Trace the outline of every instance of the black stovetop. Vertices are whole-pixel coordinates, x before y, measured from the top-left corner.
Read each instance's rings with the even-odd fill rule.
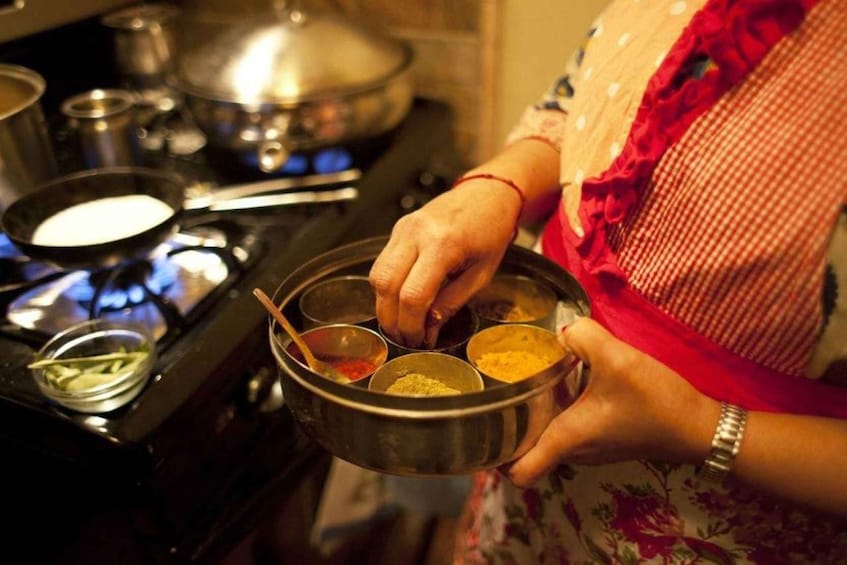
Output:
[[[0,481],[42,480],[59,473],[92,483],[119,489],[132,485],[147,514],[162,522],[155,530],[169,532],[170,540],[155,539],[165,553],[199,551],[218,522],[244,517],[246,501],[233,511],[233,500],[263,493],[289,476],[296,463],[317,448],[300,434],[284,406],[265,411],[262,401],[273,389],[277,371],[267,343],[267,315],[252,294],[253,287],[263,288],[270,296],[289,273],[311,258],[338,245],[366,237],[387,234],[398,217],[444,188],[444,179],[455,173],[455,157],[450,130],[450,112],[443,104],[417,99],[410,114],[398,130],[391,134],[385,149],[363,168],[358,198],[350,202],[222,213],[197,220],[231,223],[255,239],[250,266],[227,284],[189,325],[160,344],[153,378],[139,396],[127,406],[106,414],[84,415],[51,404],[40,394],[26,366],[45,336],[23,335],[8,324],[0,333],[0,448],[17,462],[11,475],[8,467],[0,473]],[[169,161],[159,166],[178,167],[185,176],[218,182],[250,180],[248,174],[234,179],[229,171],[211,170],[209,163],[195,160],[175,164]],[[40,497],[20,491],[18,501],[37,523]],[[252,484],[247,495],[232,485]],[[207,507],[220,497],[226,497],[215,510]],[[39,485],[27,484],[24,489],[40,489]],[[54,496],[58,487],[45,490]]]

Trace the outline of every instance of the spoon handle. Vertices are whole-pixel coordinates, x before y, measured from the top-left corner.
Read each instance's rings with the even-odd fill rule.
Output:
[[[259,288],[254,288],[253,293],[262,303],[268,311],[290,336],[302,353],[309,367],[316,371],[320,368],[321,364],[314,356],[305,342],[280,310],[267,295]]]

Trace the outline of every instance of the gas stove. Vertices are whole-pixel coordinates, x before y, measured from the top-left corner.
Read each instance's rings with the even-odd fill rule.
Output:
[[[30,263],[0,234],[0,256],[14,261],[24,284],[7,284],[0,275],[0,303],[5,313],[0,332],[0,446],[7,462],[0,471],[0,480],[13,488],[3,505],[17,516],[8,539],[29,539],[24,533],[42,528],[45,522],[64,526],[48,543],[25,547],[28,557],[93,562],[116,562],[116,555],[102,549],[119,544],[123,562],[211,562],[256,527],[256,521],[326,454],[299,432],[281,397],[276,366],[267,344],[267,316],[250,291],[259,286],[271,295],[287,274],[307,260],[335,246],[366,237],[385,234],[399,217],[443,190],[456,170],[448,107],[420,98],[403,124],[387,138],[371,159],[354,163],[364,172],[355,184],[359,197],[343,202],[196,214],[145,258],[100,271],[60,271],[46,264]],[[135,320],[149,326],[157,339],[157,360],[150,383],[131,403],[108,414],[80,414],[52,404],[40,394],[26,366],[42,343],[62,329],[93,317]],[[224,184],[255,179],[253,173],[222,166],[210,151],[192,160],[163,159],[154,166],[177,171],[192,180]]]
[[[45,265],[30,265],[41,276],[29,281],[33,287],[14,296],[6,308],[6,319],[10,325],[4,331],[14,336],[17,330],[47,337],[57,334],[72,325],[96,318],[133,322],[146,326],[160,344],[170,340],[192,323],[215,298],[235,282],[240,274],[251,267],[261,251],[260,239],[248,230],[229,222],[211,222],[178,232],[152,250],[147,258],[130,260],[116,266],[92,271],[82,270],[67,272]],[[4,236],[0,234],[0,254],[25,266],[28,262]]]

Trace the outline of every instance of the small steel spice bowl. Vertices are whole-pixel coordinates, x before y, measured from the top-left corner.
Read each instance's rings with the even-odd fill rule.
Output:
[[[461,307],[442,327],[435,344],[431,349],[424,346],[417,348],[406,347],[394,341],[379,327],[380,333],[389,345],[389,350],[392,356],[427,351],[437,352],[457,356],[463,356],[466,345],[471,337],[479,329],[479,318],[469,307]]]
[[[454,356],[435,352],[422,352],[399,356],[383,365],[373,374],[368,387],[371,391],[393,394],[401,394],[389,390],[398,380],[411,374],[418,374],[436,381],[456,391],[451,394],[458,394],[482,391],[485,385],[479,373],[468,363]],[[407,396],[436,396],[421,394],[413,395],[409,393]]]
[[[388,354],[387,344],[378,333],[367,328],[349,324],[332,324],[311,329],[301,333],[302,339],[317,358],[328,363],[347,376],[352,383],[366,384],[369,376],[386,361]],[[303,367],[311,372],[296,344],[287,336],[281,338],[285,353]]]
[[[556,322],[556,310],[558,299],[552,288],[542,281],[527,276],[511,274],[498,274],[470,300],[469,306],[479,317],[482,325],[491,325],[497,323],[527,323],[553,330]]]
[[[48,399],[65,407],[84,413],[102,413],[114,410],[130,402],[144,387],[148,381],[156,358],[155,340],[147,328],[133,323],[96,319],[75,325],[56,335],[43,346],[36,356],[38,360],[53,360],[86,357],[126,351],[133,352],[137,351],[146,352],[141,361],[130,370],[117,370],[113,379],[91,386],[80,388],[58,386],[56,380],[48,376],[47,369],[33,369],[32,374],[37,386]]]
[[[280,380],[286,403],[302,431],[333,455],[359,466],[391,474],[414,476],[462,475],[496,467],[519,457],[533,446],[547,425],[573,398],[565,385],[576,372],[546,372],[519,382],[498,384],[479,391],[446,396],[412,397],[387,394],[336,382],[309,371],[284,351],[275,321],[269,318],[269,339],[271,351],[278,364]],[[379,237],[344,245],[318,256],[291,272],[276,290],[273,300],[292,318],[299,317],[297,299],[307,288],[328,277],[366,272],[387,242],[387,238]],[[560,300],[574,305],[582,316],[590,315],[587,295],[575,279],[555,263],[529,250],[513,246],[507,250],[500,267],[502,271],[538,278],[553,288]]]
[[[329,324],[361,324],[376,327],[376,313],[375,309],[376,297],[367,277],[354,275],[328,278],[309,287],[299,298],[299,307],[305,326],[310,327]]]
[[[530,324],[505,324],[486,328],[473,336],[467,346],[467,359],[480,373],[496,382],[515,382],[547,372],[560,372],[575,361],[559,343],[555,334],[548,330]],[[538,370],[531,370],[536,363]]]

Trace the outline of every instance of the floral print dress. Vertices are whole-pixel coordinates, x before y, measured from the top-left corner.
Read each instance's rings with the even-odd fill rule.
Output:
[[[544,99],[527,111],[508,139],[538,138],[561,150],[562,206],[543,232],[544,251],[573,272],[588,289],[596,316],[614,334],[670,366],[706,394],[753,409],[815,414],[847,419],[847,391],[843,368],[847,353],[847,304],[840,281],[847,281],[847,230],[843,212],[847,189],[847,41],[847,4],[841,0],[651,0],[620,0],[612,3],[591,29],[588,40]],[[786,503],[731,479],[720,486],[700,480],[695,466],[632,461],[600,466],[561,465],[532,489],[518,489],[496,471],[476,475],[457,542],[456,563],[847,563],[847,521]],[[615,319],[615,298],[643,307],[648,333]],[[603,294],[607,279],[624,283],[626,294]]]

